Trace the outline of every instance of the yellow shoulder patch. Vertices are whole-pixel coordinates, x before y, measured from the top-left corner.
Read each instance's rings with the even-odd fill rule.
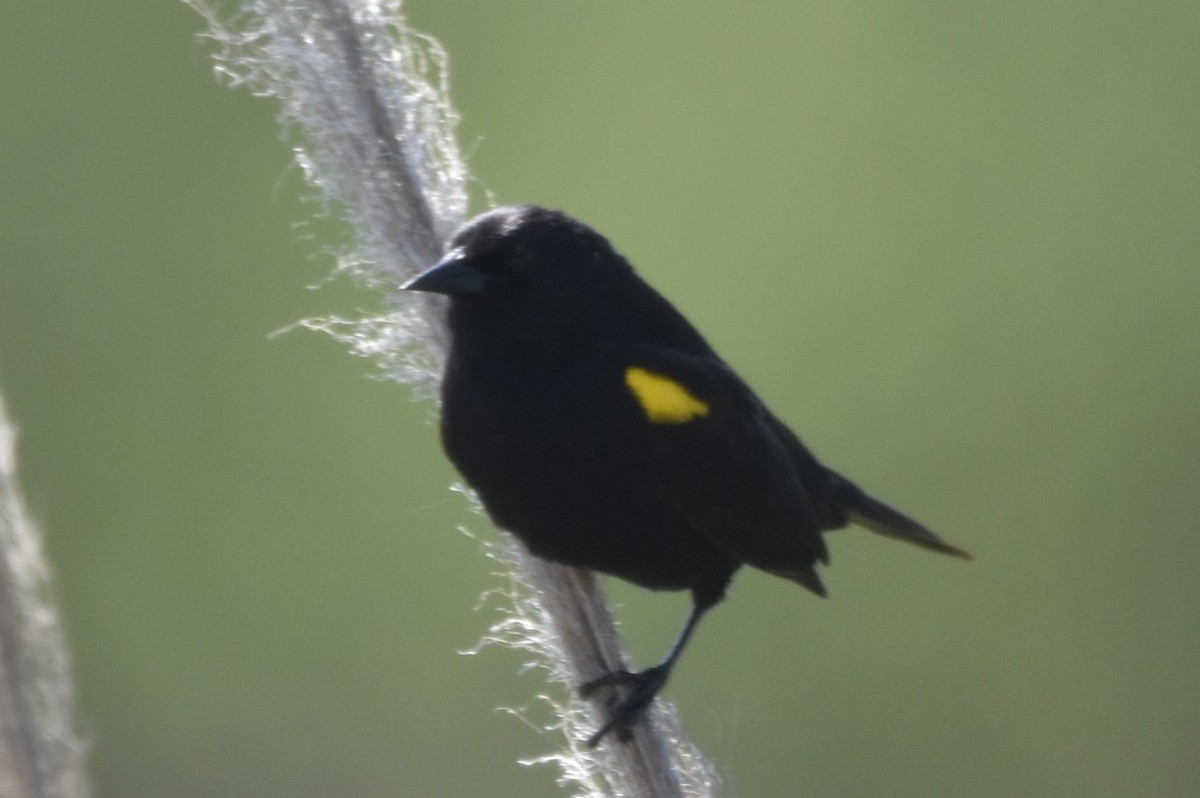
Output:
[[[638,366],[631,366],[625,370],[625,382],[652,424],[680,424],[692,421],[698,417],[707,416],[710,409],[708,404],[695,396],[681,384],[673,379]]]

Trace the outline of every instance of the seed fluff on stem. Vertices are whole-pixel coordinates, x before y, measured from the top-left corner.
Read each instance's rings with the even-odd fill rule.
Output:
[[[28,515],[17,479],[16,433],[0,396],[0,794],[6,798],[87,798],[90,792],[85,773],[86,750],[74,725],[74,693],[66,644],[53,595],[50,569],[43,553],[41,531]]]
[[[445,54],[435,41],[408,28],[399,0],[248,0],[222,12],[203,0],[184,0],[205,18],[216,47],[217,72],[227,83],[278,101],[281,127],[308,182],[316,188],[322,213],[347,220],[354,237],[338,254],[338,269],[378,292],[382,308],[359,319],[330,318],[306,321],[305,326],[326,331],[378,364],[383,374],[429,393],[439,377],[447,340],[438,298],[413,303],[411,295],[400,298],[399,284],[439,258],[441,244],[466,218],[468,177],[453,134],[457,117],[449,100]],[[647,730],[630,744],[589,749],[585,743],[599,716],[573,697],[575,687],[599,668],[617,669],[623,662],[615,628],[595,580],[589,573],[539,561],[506,539],[484,547],[507,569],[511,606],[489,637],[533,653],[554,679],[568,688],[568,698],[553,702],[563,710],[555,726],[565,735],[565,749],[530,761],[558,763],[562,781],[579,795],[702,796],[713,794],[717,782],[711,767],[681,734],[672,709],[658,702]]]

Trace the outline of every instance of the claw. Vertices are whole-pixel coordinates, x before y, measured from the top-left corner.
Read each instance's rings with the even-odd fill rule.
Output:
[[[614,732],[619,741],[626,742],[632,738],[632,729],[664,686],[674,666],[703,615],[720,599],[721,591],[694,592],[693,608],[679,636],[664,660],[657,665],[636,673],[632,673],[623,669],[609,672],[580,686],[580,694],[584,697],[590,697],[598,690],[605,687],[617,688],[632,685],[631,690],[611,706],[609,719],[587,741],[589,747],[594,747],[610,732]]]
[[[624,670],[611,672],[580,686],[580,695],[590,697],[600,688],[632,685],[631,691],[613,707],[609,718],[587,741],[588,747],[594,747],[609,733],[613,731],[621,742],[627,742],[632,736],[632,730],[666,683],[670,668],[659,665],[634,674]]]
[[[590,698],[601,688],[627,684],[638,679],[639,674],[632,673],[626,670],[618,670],[607,673],[580,686],[579,691],[582,698]]]

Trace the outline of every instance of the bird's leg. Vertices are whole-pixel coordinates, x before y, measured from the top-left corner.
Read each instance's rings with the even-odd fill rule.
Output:
[[[586,698],[594,695],[597,690],[606,687],[631,686],[631,690],[612,710],[609,719],[586,741],[591,748],[612,730],[622,742],[630,739],[633,727],[665,684],[675,664],[681,655],[698,623],[713,603],[696,601],[681,632],[664,659],[656,665],[636,673],[623,670],[613,671],[580,686],[580,695]]]

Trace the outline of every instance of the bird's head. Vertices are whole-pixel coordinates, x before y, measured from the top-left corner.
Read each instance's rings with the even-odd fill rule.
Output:
[[[517,334],[535,327],[541,337],[593,331],[605,323],[610,311],[620,308],[631,286],[642,285],[626,260],[615,251],[607,239],[588,226],[560,212],[530,205],[496,208],[468,222],[450,238],[443,258],[401,287],[406,290],[438,293],[451,297],[451,329],[467,324],[502,325],[506,333]]]

